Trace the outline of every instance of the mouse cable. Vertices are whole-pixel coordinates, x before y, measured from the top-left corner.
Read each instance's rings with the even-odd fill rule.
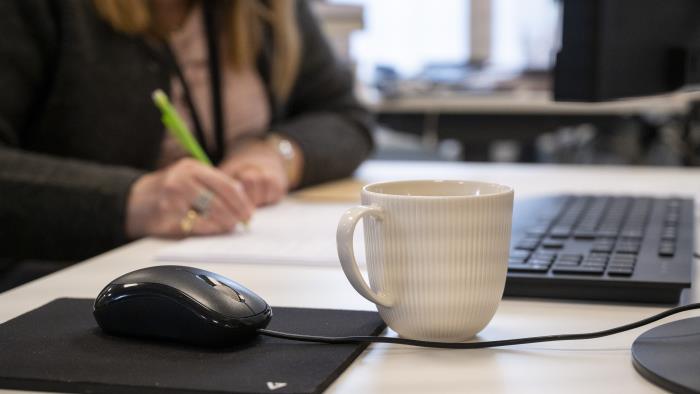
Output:
[[[673,308],[636,322],[605,330],[587,333],[540,336],[502,340],[462,343],[452,343],[415,340],[397,337],[363,336],[333,337],[314,336],[286,333],[264,329],[256,330],[259,334],[271,337],[307,342],[335,344],[382,343],[398,344],[421,347],[455,349],[477,349],[556,341],[578,340],[598,338],[612,335],[644,326],[675,314],[691,310],[700,309],[700,302]]]

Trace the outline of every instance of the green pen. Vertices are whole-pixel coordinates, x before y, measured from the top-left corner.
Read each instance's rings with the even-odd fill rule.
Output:
[[[187,152],[200,162],[209,166],[213,166],[213,164],[197,141],[190,132],[186,124],[177,112],[170,102],[168,96],[161,89],[157,89],[152,94],[152,98],[155,104],[162,114],[161,120],[165,127],[182,146]],[[248,229],[249,225],[248,221],[243,221],[244,228]]]

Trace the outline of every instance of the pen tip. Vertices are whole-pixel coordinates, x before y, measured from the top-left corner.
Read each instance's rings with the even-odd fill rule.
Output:
[[[167,96],[161,89],[157,89],[153,91],[152,96],[153,101],[157,104],[162,105],[168,102]]]

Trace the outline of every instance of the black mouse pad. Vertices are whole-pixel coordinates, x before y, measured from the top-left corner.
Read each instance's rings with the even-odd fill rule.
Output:
[[[92,300],[61,298],[0,325],[0,388],[14,389],[88,393],[315,393],[323,391],[362,351],[367,345],[334,345],[306,343],[263,337],[245,345],[216,350],[175,344],[121,338],[105,335],[98,327],[92,315]],[[273,307],[273,319],[268,328],[281,331],[326,336],[377,335],[386,327],[378,314],[373,312]]]

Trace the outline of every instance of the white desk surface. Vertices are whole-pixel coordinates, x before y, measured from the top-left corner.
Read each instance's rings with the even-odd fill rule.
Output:
[[[432,350],[393,345],[372,345],[328,388],[330,393],[461,393],[467,392],[570,393],[663,393],[636,373],[631,364],[630,348],[632,341],[649,327],[595,340],[525,345],[498,349],[472,350]],[[416,162],[368,162],[358,170],[357,177],[368,181],[413,178],[457,178],[487,180],[513,185],[518,196],[567,191],[692,195],[700,200],[700,169],[543,166],[535,165],[452,164]],[[656,306],[609,304],[592,302],[519,299],[504,299],[493,321],[478,336],[483,340],[598,330],[620,325],[660,312],[663,308]],[[241,282],[261,295],[273,306],[287,306],[374,310],[373,305],[357,295],[348,283],[340,268],[191,263],[191,265],[218,272]],[[4,321],[59,297],[95,297],[104,285],[125,272],[155,264],[152,258],[157,249],[171,241],[144,239],[0,295],[0,321]],[[700,301],[700,293],[696,287],[689,296],[692,301]],[[697,284],[700,277],[696,266],[693,283]]]

